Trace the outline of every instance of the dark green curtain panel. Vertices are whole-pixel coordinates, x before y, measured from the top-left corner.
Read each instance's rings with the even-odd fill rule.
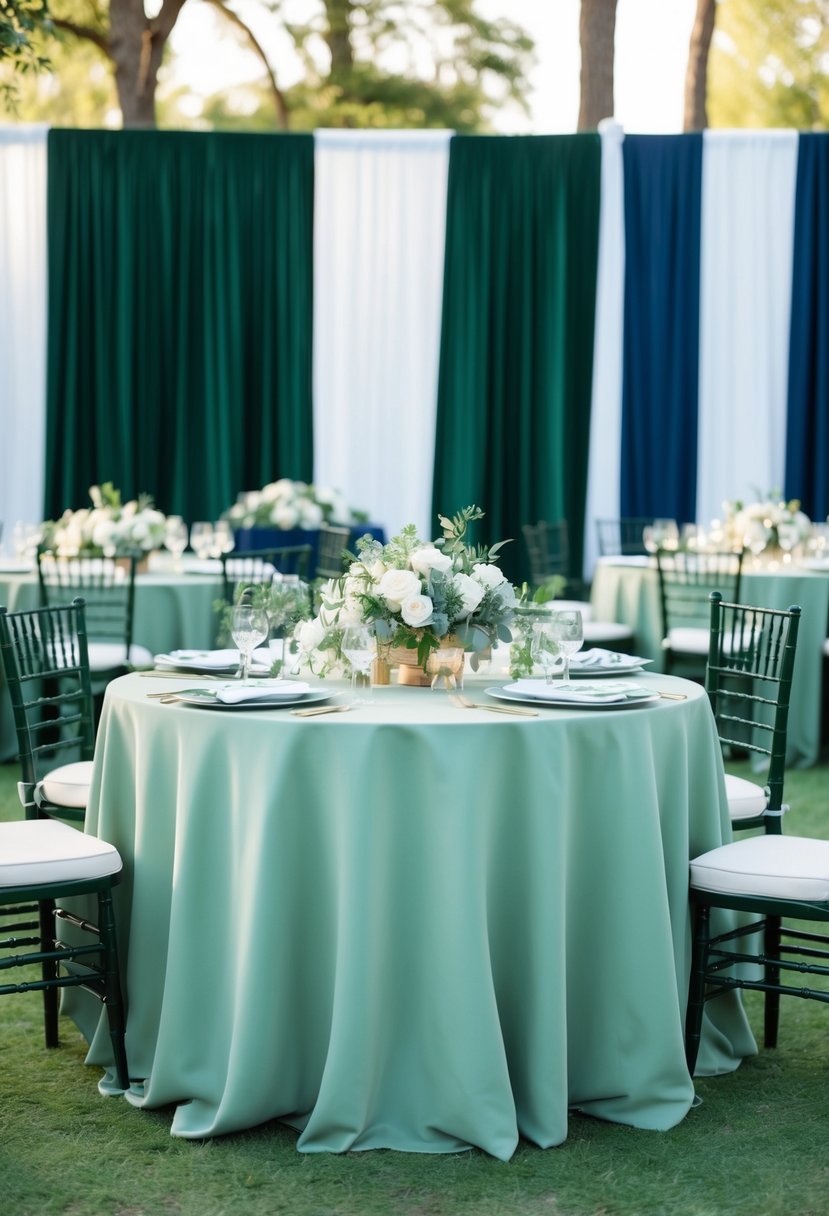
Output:
[[[312,472],[312,323],[313,137],[159,132],[90,132],[51,130],[48,141],[48,238],[49,272],[46,516],[86,504],[88,485],[111,479],[127,497],[150,492],[161,509],[192,519],[214,518],[244,490],[257,488],[279,476],[309,480]]]
[[[601,150],[598,134],[540,137],[453,137],[450,147],[443,308],[433,500],[434,512],[452,513],[465,504],[475,502],[487,513],[479,531],[481,540],[514,539],[503,551],[502,568],[516,581],[529,575],[521,528],[524,523],[565,518],[569,521],[573,572],[581,570],[588,459],[598,244]]]

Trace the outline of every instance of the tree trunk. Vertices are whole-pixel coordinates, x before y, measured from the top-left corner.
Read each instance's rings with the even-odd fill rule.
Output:
[[[167,41],[185,0],[165,0],[157,16],[150,20],[145,16],[143,0],[110,0],[110,24],[109,53],[115,67],[115,79],[124,127],[154,128],[156,124],[155,111],[155,95],[158,74]]]
[[[683,128],[685,132],[704,130],[708,126],[706,101],[707,93],[707,74],[709,53],[715,24],[716,12],[716,0],[697,0],[697,8],[689,46],[689,54],[685,84]]]
[[[614,116],[614,49],[617,0],[581,0],[580,22],[581,72],[581,94],[578,127],[578,131],[595,130],[602,119]]]
[[[331,78],[335,80],[344,73],[349,73],[353,67],[353,51],[350,39],[351,33],[351,0],[325,0],[325,6],[328,29],[324,38],[331,54]]]

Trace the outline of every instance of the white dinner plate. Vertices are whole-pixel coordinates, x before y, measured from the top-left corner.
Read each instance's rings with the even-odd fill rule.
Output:
[[[228,703],[219,701],[216,696],[216,690],[209,688],[186,689],[175,694],[177,700],[186,704],[210,709],[238,711],[261,710],[290,706],[319,704],[329,700],[335,695],[333,691],[321,689],[308,691],[303,693],[276,695],[272,697],[260,697],[247,701]]]
[[[602,666],[598,665],[580,668],[574,667],[571,660],[570,673],[571,679],[589,679],[593,677],[617,677],[641,674],[645,667],[641,664],[630,666],[615,665],[611,666]]]
[[[154,656],[154,667],[160,671],[174,671],[221,675],[235,673],[239,667],[240,658],[237,650],[175,650],[169,653]],[[250,671],[251,676],[270,676],[271,660],[270,653],[262,649],[261,656],[259,650],[253,653]]]
[[[487,694],[498,700],[526,703],[557,708],[565,708],[583,710],[615,710],[636,708],[660,700],[659,693],[643,689],[641,695],[627,696],[622,700],[582,700],[574,696],[534,696],[528,693],[512,691],[509,686],[492,686],[485,690]]]

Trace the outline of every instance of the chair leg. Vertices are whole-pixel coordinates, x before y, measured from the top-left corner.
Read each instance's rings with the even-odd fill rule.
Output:
[[[58,968],[55,960],[51,959],[41,962],[41,974],[43,982],[49,986],[43,989],[43,1001],[45,1044],[48,1048],[58,1047],[58,990],[54,983],[58,973]],[[49,900],[39,902],[39,924],[40,948],[43,953],[54,950],[55,943],[54,902]]]
[[[99,891],[98,900],[99,930],[104,957],[105,987],[105,1002],[116,1073],[119,1085],[124,1090],[129,1088],[129,1073],[125,1047],[125,1019],[120,978],[115,921],[111,890]]]
[[[705,980],[708,958],[708,949],[710,910],[706,904],[695,904],[694,909],[693,946],[685,1034],[686,1060],[690,1076],[693,1077],[699,1049],[705,1000]]]
[[[780,995],[779,991],[766,991],[764,1006],[764,1048],[773,1048],[777,1047]],[[764,953],[769,959],[780,959],[781,921],[779,917],[767,917],[764,932]],[[766,963],[764,979],[767,984],[780,985],[780,968],[774,962]]]

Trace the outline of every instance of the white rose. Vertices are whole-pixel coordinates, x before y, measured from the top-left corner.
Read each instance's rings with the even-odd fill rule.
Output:
[[[304,653],[309,653],[320,645],[325,635],[325,630],[320,620],[316,618],[312,620],[303,622],[299,625],[297,638],[301,649]]]
[[[480,563],[473,566],[472,575],[480,584],[486,588],[491,589],[500,586],[505,580],[505,576],[501,570],[494,564],[488,564]]]
[[[114,547],[117,536],[117,527],[111,521],[103,520],[94,527],[92,534],[92,543],[103,550]]]
[[[484,596],[486,590],[475,579],[463,573],[457,573],[453,579],[453,587],[461,595],[463,603],[463,610],[458,619],[466,618],[477,608]]]
[[[411,567],[420,575],[427,577],[433,569],[441,573],[446,573],[452,568],[452,559],[434,546],[426,546],[413,552],[410,557]]]
[[[379,581],[379,591],[393,611],[398,610],[404,600],[421,593],[421,585],[418,576],[411,570],[393,569],[387,570]]]
[[[301,522],[303,527],[307,529],[313,529],[318,528],[323,519],[323,510],[315,503],[309,501],[303,503],[301,509]]]
[[[287,530],[295,528],[298,524],[299,516],[298,512],[293,506],[286,503],[280,503],[274,507],[271,513],[271,521],[279,528],[283,530]]]
[[[378,558],[372,564],[369,568],[369,573],[371,577],[375,582],[379,582],[388,569],[382,559]]]
[[[406,624],[413,627],[420,627],[429,623],[432,617],[433,605],[431,598],[422,594],[416,594],[406,598],[401,605],[401,617]]]

